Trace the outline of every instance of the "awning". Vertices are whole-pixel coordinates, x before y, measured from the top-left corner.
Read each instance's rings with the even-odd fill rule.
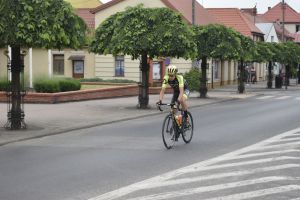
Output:
[[[70,60],[84,60],[85,56],[83,55],[72,55],[67,59]]]

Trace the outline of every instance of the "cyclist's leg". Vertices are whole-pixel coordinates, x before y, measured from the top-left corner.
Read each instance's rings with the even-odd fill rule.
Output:
[[[188,106],[187,102],[190,92],[187,88],[184,92],[183,97],[182,103],[182,107],[184,112],[183,121],[184,119],[186,123],[187,122],[188,114]],[[187,125],[187,123],[184,124]]]
[[[176,103],[179,95],[179,92],[174,91],[173,93],[173,97],[172,98],[171,103],[174,104]]]

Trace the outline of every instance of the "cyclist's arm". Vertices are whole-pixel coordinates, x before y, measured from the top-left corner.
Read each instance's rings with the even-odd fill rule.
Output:
[[[178,97],[178,101],[181,101],[183,97],[184,91],[184,80],[182,75],[178,75],[177,77],[179,84],[179,92],[180,92]]]
[[[162,101],[164,96],[165,90],[165,88],[163,86],[160,92],[159,101]]]
[[[165,91],[168,81],[168,76],[165,76],[163,80],[162,87],[160,92],[159,101],[162,101],[164,96]]]

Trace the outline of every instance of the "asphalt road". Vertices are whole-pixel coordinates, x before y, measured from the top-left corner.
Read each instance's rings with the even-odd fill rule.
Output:
[[[300,136],[297,131],[286,132],[300,127],[300,93],[292,92],[287,92],[281,95],[255,97],[195,108],[191,111],[194,117],[195,128],[194,137],[191,143],[187,145],[181,140],[176,144],[174,149],[166,150],[163,145],[161,137],[161,127],[164,114],[111,124],[12,144],[0,147],[0,200],[41,200],[102,199],[153,199],[200,199],[213,199],[219,197],[230,199],[242,199],[239,195],[261,199],[294,199],[299,198],[300,190],[299,168],[300,162]],[[283,133],[290,138],[280,137],[270,141],[280,145],[280,141],[284,141],[285,147],[266,147],[266,143],[256,144],[262,141]],[[205,181],[204,176],[225,173],[232,173],[222,179],[216,178]],[[261,148],[262,149],[249,159],[242,156]],[[242,162],[255,162],[248,164],[235,164],[237,159],[242,159]],[[266,170],[276,165],[281,166],[279,171],[275,169]],[[263,175],[258,172],[261,167],[265,169]],[[245,150],[240,150],[250,145],[255,145]],[[194,177],[201,177],[197,182]],[[116,193],[119,198],[112,198]],[[245,175],[235,175],[243,172]],[[194,167],[185,167],[194,164]],[[110,192],[107,196],[103,194]]]

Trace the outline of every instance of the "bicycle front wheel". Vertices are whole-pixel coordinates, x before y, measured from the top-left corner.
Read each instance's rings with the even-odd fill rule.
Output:
[[[189,143],[192,139],[193,135],[194,124],[193,123],[193,118],[190,112],[188,112],[188,118],[184,123],[183,121],[182,130],[182,137],[185,143]]]
[[[175,142],[175,133],[174,126],[171,113],[165,117],[162,128],[162,137],[164,145],[167,149],[169,149],[173,147]]]

